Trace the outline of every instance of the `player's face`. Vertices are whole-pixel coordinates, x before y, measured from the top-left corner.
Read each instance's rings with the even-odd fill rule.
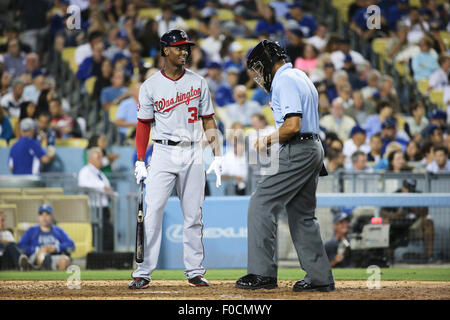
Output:
[[[182,46],[168,47],[167,50],[167,60],[172,64],[176,66],[181,66],[185,65],[186,62],[189,54],[189,46],[187,45],[180,45]]]

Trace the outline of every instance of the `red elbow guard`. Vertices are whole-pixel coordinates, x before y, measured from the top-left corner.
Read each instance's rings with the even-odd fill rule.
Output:
[[[150,133],[151,128],[150,124],[151,120],[146,120],[138,119],[136,131],[136,143],[137,155],[137,159],[144,159],[146,151],[148,144]]]

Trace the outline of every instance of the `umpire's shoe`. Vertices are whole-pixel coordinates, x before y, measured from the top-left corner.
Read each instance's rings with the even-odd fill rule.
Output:
[[[129,289],[144,289],[149,287],[150,280],[142,278],[133,278],[133,281],[130,282],[128,286]]]
[[[190,286],[199,287],[209,286],[209,282],[203,276],[199,275],[189,279],[188,278],[188,282]]]
[[[252,274],[247,274],[249,275],[244,276],[237,280],[236,284],[236,288],[243,289],[253,290],[256,289],[273,289],[278,287],[277,284],[277,278],[271,277]]]
[[[326,285],[313,285],[303,280],[298,280],[295,284],[293,288],[293,291],[298,292],[312,292],[316,291],[323,292],[328,292],[335,291],[335,287],[334,283]]]

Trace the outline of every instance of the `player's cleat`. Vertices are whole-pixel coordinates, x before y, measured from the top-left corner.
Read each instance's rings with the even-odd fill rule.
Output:
[[[315,291],[324,292],[328,292],[335,291],[335,287],[334,283],[326,285],[313,285],[303,280],[298,280],[295,284],[293,288],[293,291],[298,292],[311,292]]]
[[[144,289],[149,287],[150,280],[142,278],[133,278],[133,281],[130,282],[128,286],[129,289]]]
[[[188,282],[190,286],[199,287],[205,286],[209,286],[209,282],[203,276],[199,275],[189,279],[188,278]]]
[[[33,267],[29,261],[26,255],[22,254],[19,258],[19,266],[21,271],[28,271],[33,269]]]
[[[271,277],[252,274],[248,274],[248,275],[242,277],[236,281],[236,288],[243,289],[251,290],[260,289],[274,289],[278,287],[277,284],[277,278]]]

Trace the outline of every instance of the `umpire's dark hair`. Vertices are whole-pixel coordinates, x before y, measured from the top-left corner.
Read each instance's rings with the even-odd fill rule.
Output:
[[[443,151],[447,156],[449,155],[449,151],[447,147],[445,145],[441,144],[440,144],[434,147],[434,153],[436,153],[438,151]]]

